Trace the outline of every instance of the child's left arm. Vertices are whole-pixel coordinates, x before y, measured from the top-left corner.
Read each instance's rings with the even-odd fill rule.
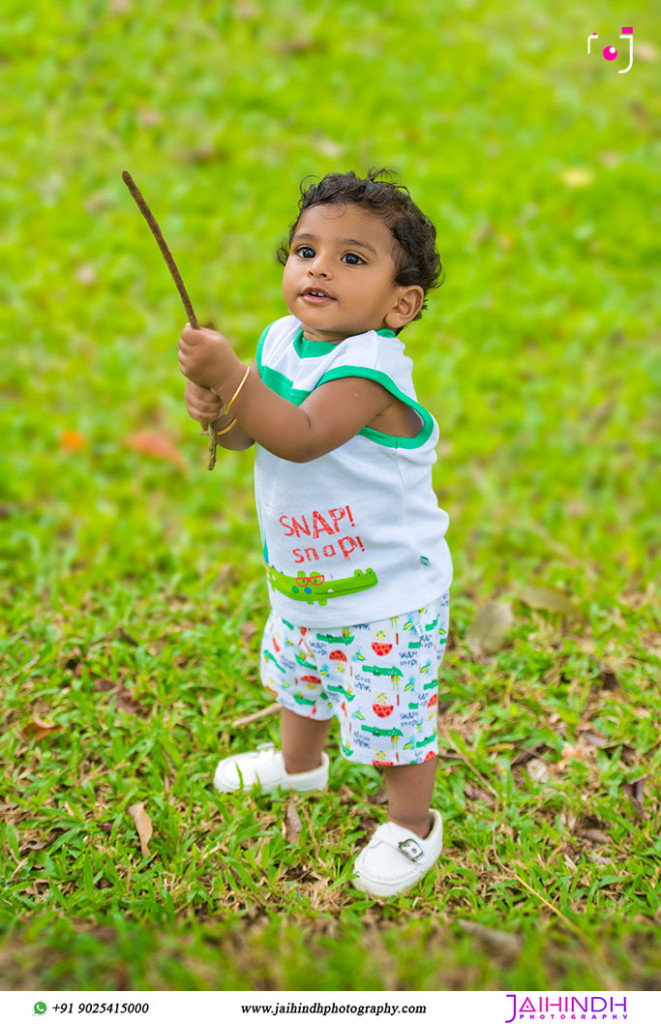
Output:
[[[249,374],[231,407],[231,414],[246,433],[265,449],[282,458],[295,462],[306,462],[321,456],[345,443],[392,404],[393,396],[379,384],[366,378],[348,377],[328,382],[316,388],[299,407],[275,393],[253,372]],[[181,372],[200,386],[211,387],[221,398],[225,408],[244,378],[246,367],[238,358],[226,338],[217,332],[205,328],[194,330],[187,324],[182,333],[179,348],[179,363]]]

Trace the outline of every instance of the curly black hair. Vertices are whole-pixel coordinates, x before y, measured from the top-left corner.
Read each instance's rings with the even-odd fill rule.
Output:
[[[331,203],[353,203],[378,214],[389,228],[397,244],[392,248],[396,270],[395,283],[402,285],[420,285],[425,293],[443,283],[439,280],[442,269],[440,258],[436,250],[436,231],[432,223],[412,200],[406,187],[390,179],[396,177],[393,171],[383,168],[369,171],[366,178],[359,178],[353,171],[327,174],[317,183],[305,187],[306,177],[300,184],[299,214],[289,230],[288,240],[277,250],[277,261],[284,266],[289,255],[291,243],[303,212],[312,206]],[[421,319],[421,311],[428,307],[425,300],[420,311],[413,319]]]

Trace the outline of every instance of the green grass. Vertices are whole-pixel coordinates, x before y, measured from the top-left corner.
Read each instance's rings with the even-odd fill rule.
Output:
[[[2,738],[2,985],[11,989],[658,989],[661,985],[660,920],[661,812],[655,523],[654,400],[659,391],[658,219],[652,170],[659,160],[651,16],[636,11],[635,64],[629,75],[584,54],[588,31],[617,36],[618,9],[606,4],[595,19],[570,5],[428,5],[296,4],[278,0],[221,14],[215,5],[143,4],[11,5],[0,56],[12,104],[4,118],[0,196],[6,240],[1,318],[7,379],[0,416],[6,462],[1,499],[5,628],[1,648],[6,731]],[[206,443],[185,413],[175,350],[185,317],[162,260],[119,175],[130,169],[164,230],[202,322],[213,319],[248,360],[263,326],[284,313],[275,251],[295,213],[298,182],[305,174],[393,165],[437,226],[446,282],[403,338],[414,361],[418,396],[442,428],[434,484],[451,520],[449,539],[455,563],[451,641],[441,674],[442,742],[435,802],[445,815],[446,847],[439,868],[409,895],[387,902],[367,900],[349,886],[352,858],[384,813],[379,772],[346,764],[331,733],[331,790],[296,802],[303,829],[295,845],[284,834],[285,801],[215,794],[210,783],[217,757],[279,736],[274,716],[237,728],[233,722],[264,707],[256,656],[267,607],[252,493],[252,454],[221,453],[214,473],[206,472]],[[465,636],[480,607],[489,599],[511,602],[515,620],[503,647],[488,659],[473,656]],[[571,595],[576,616],[531,608],[519,598],[525,585],[548,586]],[[164,435],[182,456],[181,465],[135,451],[130,438],[145,431]],[[127,807],[143,801],[155,829],[145,858]],[[37,740],[24,731],[35,716],[61,727]],[[626,786],[646,776],[638,811]]]

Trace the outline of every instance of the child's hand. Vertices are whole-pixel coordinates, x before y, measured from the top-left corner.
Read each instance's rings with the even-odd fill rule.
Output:
[[[200,422],[206,430],[208,423],[218,419],[221,415],[222,401],[206,387],[201,387],[189,379],[186,384],[184,399],[188,413],[194,419]]]
[[[194,329],[187,323],[182,333],[179,345],[179,366],[182,373],[197,385],[209,388],[220,386],[236,369],[239,361],[227,339],[217,331],[205,328]]]

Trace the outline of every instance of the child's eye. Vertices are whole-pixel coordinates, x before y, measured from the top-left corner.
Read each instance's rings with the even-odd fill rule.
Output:
[[[359,265],[365,262],[361,257],[354,253],[347,253],[342,259],[350,265]]]
[[[309,246],[301,246],[296,249],[296,255],[300,256],[305,259],[313,258],[315,254],[314,250]]]

